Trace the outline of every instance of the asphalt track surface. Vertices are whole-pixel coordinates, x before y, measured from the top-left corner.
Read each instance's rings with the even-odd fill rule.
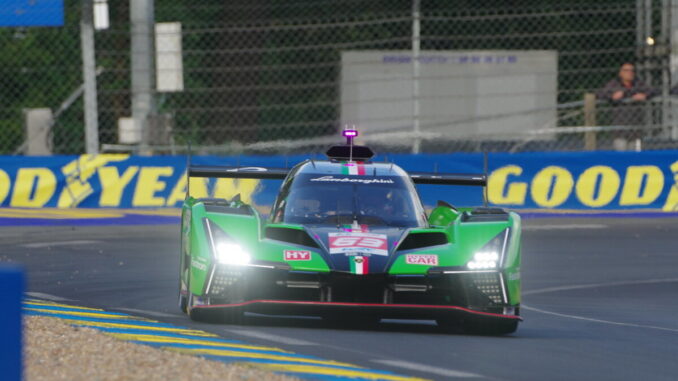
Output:
[[[443,333],[431,322],[386,321],[371,329],[339,329],[315,319],[251,316],[246,326],[195,323],[179,312],[177,305],[179,226],[174,224],[123,226],[5,226],[0,229],[0,262],[18,262],[26,267],[32,296],[46,294],[71,300],[74,304],[130,313],[165,322],[215,333],[227,338],[286,349],[295,352],[413,376],[435,379],[549,380],[678,380],[678,218],[578,218],[536,218],[524,220],[523,267],[523,322],[514,335],[495,337]]]

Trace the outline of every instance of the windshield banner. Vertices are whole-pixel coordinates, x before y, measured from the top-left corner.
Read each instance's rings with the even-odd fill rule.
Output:
[[[489,175],[487,194],[488,204],[513,209],[597,210],[623,210],[678,211],[678,151],[650,151],[646,152],[609,152],[488,154]],[[186,158],[182,156],[133,156],[121,154],[36,157],[0,156],[0,207],[36,208],[47,207],[58,208],[143,208],[180,207],[187,191]],[[272,203],[280,187],[281,180],[265,180],[220,178],[205,182],[201,179],[191,179],[190,192],[192,196],[230,198],[238,194],[244,202],[257,204],[265,212]],[[450,154],[412,155],[401,154],[375,158],[375,162],[389,160],[406,170],[445,173],[483,173],[483,158],[482,154]],[[433,207],[439,199],[456,206],[482,206],[484,194],[482,186],[417,185],[421,198],[427,208]],[[198,165],[232,165],[266,167],[291,167],[309,156],[240,157],[195,156],[191,163]],[[367,175],[318,175],[313,181],[324,182],[345,182],[377,186]]]

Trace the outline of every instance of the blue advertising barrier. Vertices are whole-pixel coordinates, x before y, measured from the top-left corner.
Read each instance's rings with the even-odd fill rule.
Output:
[[[487,193],[489,204],[513,209],[630,210],[678,211],[678,151],[650,151],[644,152],[527,153],[515,154],[496,153],[488,155],[489,180]],[[145,157],[116,154],[39,157],[0,156],[0,207],[40,208],[44,207],[61,208],[77,207],[92,208],[152,208],[180,206],[186,192],[186,158],[182,156],[165,156]],[[207,183],[194,178],[190,187],[193,197],[209,196],[229,198],[239,193],[244,201],[262,205],[271,204],[281,181],[272,181],[221,179]],[[442,154],[410,155],[400,154],[376,157],[375,161],[389,160],[410,171],[431,171],[459,173],[483,173],[483,158],[482,154]],[[479,187],[425,185],[417,187],[425,204],[431,206],[438,200],[444,200],[458,206],[482,205],[484,195]],[[192,158],[193,164],[289,167],[307,159],[308,155],[262,157],[252,156],[234,157],[198,156]]]
[[[12,381],[17,381],[22,379],[22,328],[21,305],[24,288],[24,274],[21,268],[10,266],[0,265],[0,305],[3,309],[0,315],[0,359],[0,369],[3,380]]]
[[[63,0],[4,0],[0,2],[0,27],[26,27],[49,26],[63,26],[64,22],[64,11]]]

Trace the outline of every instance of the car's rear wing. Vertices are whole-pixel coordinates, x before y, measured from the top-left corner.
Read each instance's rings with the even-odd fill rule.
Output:
[[[252,166],[220,166],[190,165],[188,171],[189,177],[239,178],[258,179],[284,179],[289,172],[289,168],[276,168]],[[487,177],[483,174],[465,174],[443,173],[417,172],[410,172],[410,176],[415,184],[461,185],[484,186],[487,184]]]
[[[273,168],[253,166],[217,166],[195,165],[189,165],[188,170],[188,177],[203,177],[226,178],[266,179],[284,179],[287,175],[290,169],[284,168]]]
[[[487,176],[484,174],[464,174],[442,173],[416,172],[409,172],[410,176],[415,184],[427,184],[450,185],[460,185],[483,186],[487,186]]]

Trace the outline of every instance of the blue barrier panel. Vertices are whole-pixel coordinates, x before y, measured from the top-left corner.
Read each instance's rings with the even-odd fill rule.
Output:
[[[0,27],[25,27],[48,26],[63,26],[64,22],[64,11],[63,0],[2,0],[0,3]]]
[[[644,152],[568,152],[508,154],[492,153],[488,155],[489,182],[487,196],[490,205],[510,208],[582,210],[631,210],[678,211],[678,151],[648,151]],[[181,156],[142,157],[117,154],[98,155],[31,157],[0,156],[0,207],[29,208],[67,208],[72,207],[95,208],[150,208],[179,207],[184,199],[187,186],[185,174],[186,158]],[[191,182],[191,194],[196,197],[213,197],[228,198],[240,194],[244,202],[269,205],[277,193],[281,181],[220,179],[209,183]],[[389,155],[387,159],[409,171],[420,171],[462,173],[483,173],[483,155],[458,153],[454,154]],[[440,199],[457,206],[476,206],[483,203],[483,193],[480,187],[423,185],[417,187],[425,204],[432,207]],[[193,156],[192,163],[202,165],[226,165],[288,167],[313,157],[309,155],[289,156],[249,156],[235,157]],[[382,155],[374,161],[383,161],[387,155]]]
[[[22,297],[24,289],[24,273],[22,269],[18,267],[3,265],[0,268],[0,305],[3,309],[0,313],[0,371],[2,374],[2,379],[8,381],[17,381],[22,379],[22,329],[21,306]]]

